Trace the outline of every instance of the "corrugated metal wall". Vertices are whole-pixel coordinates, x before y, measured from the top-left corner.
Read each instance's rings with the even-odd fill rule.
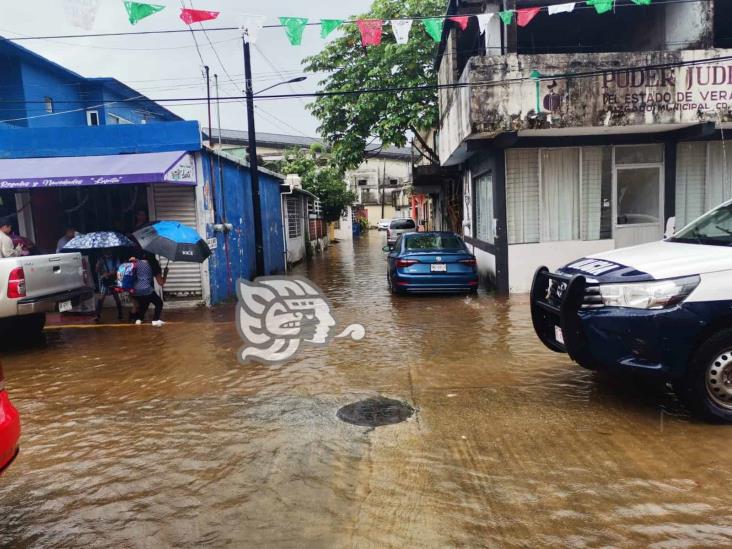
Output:
[[[255,251],[250,168],[225,159],[221,159],[221,170],[223,174],[223,184],[221,180],[218,157],[213,157],[213,169],[215,184],[214,195],[221,222],[225,221],[233,225],[233,230],[225,235],[209,231],[208,238],[217,238],[217,247],[209,261],[211,288],[211,303],[217,303],[236,296],[236,281],[241,278],[251,280],[255,273]],[[284,247],[282,227],[280,180],[260,172],[265,262],[265,269],[267,275],[284,273]],[[202,171],[205,179],[210,180],[211,154],[204,151]]]

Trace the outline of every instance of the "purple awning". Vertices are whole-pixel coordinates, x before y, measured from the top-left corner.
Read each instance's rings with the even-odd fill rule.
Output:
[[[180,151],[170,152],[146,153],[100,156],[40,158],[8,159],[0,159],[0,189],[22,189],[108,185],[169,183],[183,185],[196,185],[197,181],[194,156],[189,153]]]

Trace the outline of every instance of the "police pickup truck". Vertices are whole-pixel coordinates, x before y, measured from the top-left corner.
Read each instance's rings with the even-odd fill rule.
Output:
[[[580,365],[589,369],[616,369],[649,373],[670,381],[680,399],[699,416],[710,421],[732,422],[732,200],[714,209],[663,241],[606,252],[577,260],[552,273],[545,266],[536,271],[531,292],[531,310],[534,329],[545,346],[554,351],[567,354]]]

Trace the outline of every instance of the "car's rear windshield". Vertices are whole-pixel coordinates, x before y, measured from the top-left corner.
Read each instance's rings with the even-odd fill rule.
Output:
[[[680,231],[670,240],[676,242],[710,245],[727,246],[732,246],[732,203],[718,208],[707,214]]]
[[[400,219],[396,220],[392,220],[390,226],[391,229],[413,229],[416,227],[415,222],[411,219]]]
[[[411,235],[406,237],[405,245],[405,249],[409,251],[422,250],[464,250],[463,243],[459,237],[451,235]]]

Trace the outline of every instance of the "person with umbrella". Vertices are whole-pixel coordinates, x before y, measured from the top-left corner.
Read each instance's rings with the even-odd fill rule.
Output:
[[[161,275],[159,264],[154,259],[155,254],[165,258],[169,261],[176,261],[198,263],[202,263],[211,255],[211,251],[207,244],[198,234],[196,230],[176,221],[156,221],[137,230],[132,234],[142,249],[150,254],[150,259],[142,271],[146,277],[145,281],[141,283],[148,298],[141,298],[136,286],[134,297],[142,308],[138,312],[137,322],[141,323],[147,309],[151,302],[155,307],[155,318],[153,325],[159,326],[163,324],[160,320],[160,314],[162,310],[162,300],[154,291],[153,279],[157,280],[162,287],[167,279],[168,270],[167,266]],[[141,272],[138,265],[138,279]]]
[[[116,274],[119,263],[112,255],[111,250],[119,248],[133,248],[134,244],[130,239],[120,233],[112,231],[101,231],[75,236],[62,248],[62,252],[84,252],[88,253],[98,250],[102,250],[102,255],[95,265],[95,269],[98,279],[99,298],[95,310],[96,314],[95,321],[99,322],[102,308],[107,296],[112,295],[118,309],[118,318],[122,320],[122,306],[120,298],[113,289],[116,284]]]
[[[134,257],[130,258],[130,262],[136,263],[136,274],[134,286],[134,292],[130,295],[135,305],[131,317],[138,325],[143,323],[145,316],[150,305],[154,305],[154,313],[152,325],[158,327],[162,326],[164,323],[161,319],[162,312],[164,304],[161,298],[155,290],[155,281],[163,288],[167,279],[167,267],[164,273],[162,272],[159,264],[152,254],[146,254],[143,259],[138,260]]]
[[[99,258],[96,264],[95,270],[98,280],[98,288],[99,296],[96,305],[96,311],[95,322],[100,322],[102,309],[107,297],[111,295],[115,302],[118,314],[118,320],[123,320],[122,304],[118,293],[114,289],[117,283],[117,273],[120,263],[119,259],[113,255],[111,249],[107,248],[102,250],[102,254]]]

